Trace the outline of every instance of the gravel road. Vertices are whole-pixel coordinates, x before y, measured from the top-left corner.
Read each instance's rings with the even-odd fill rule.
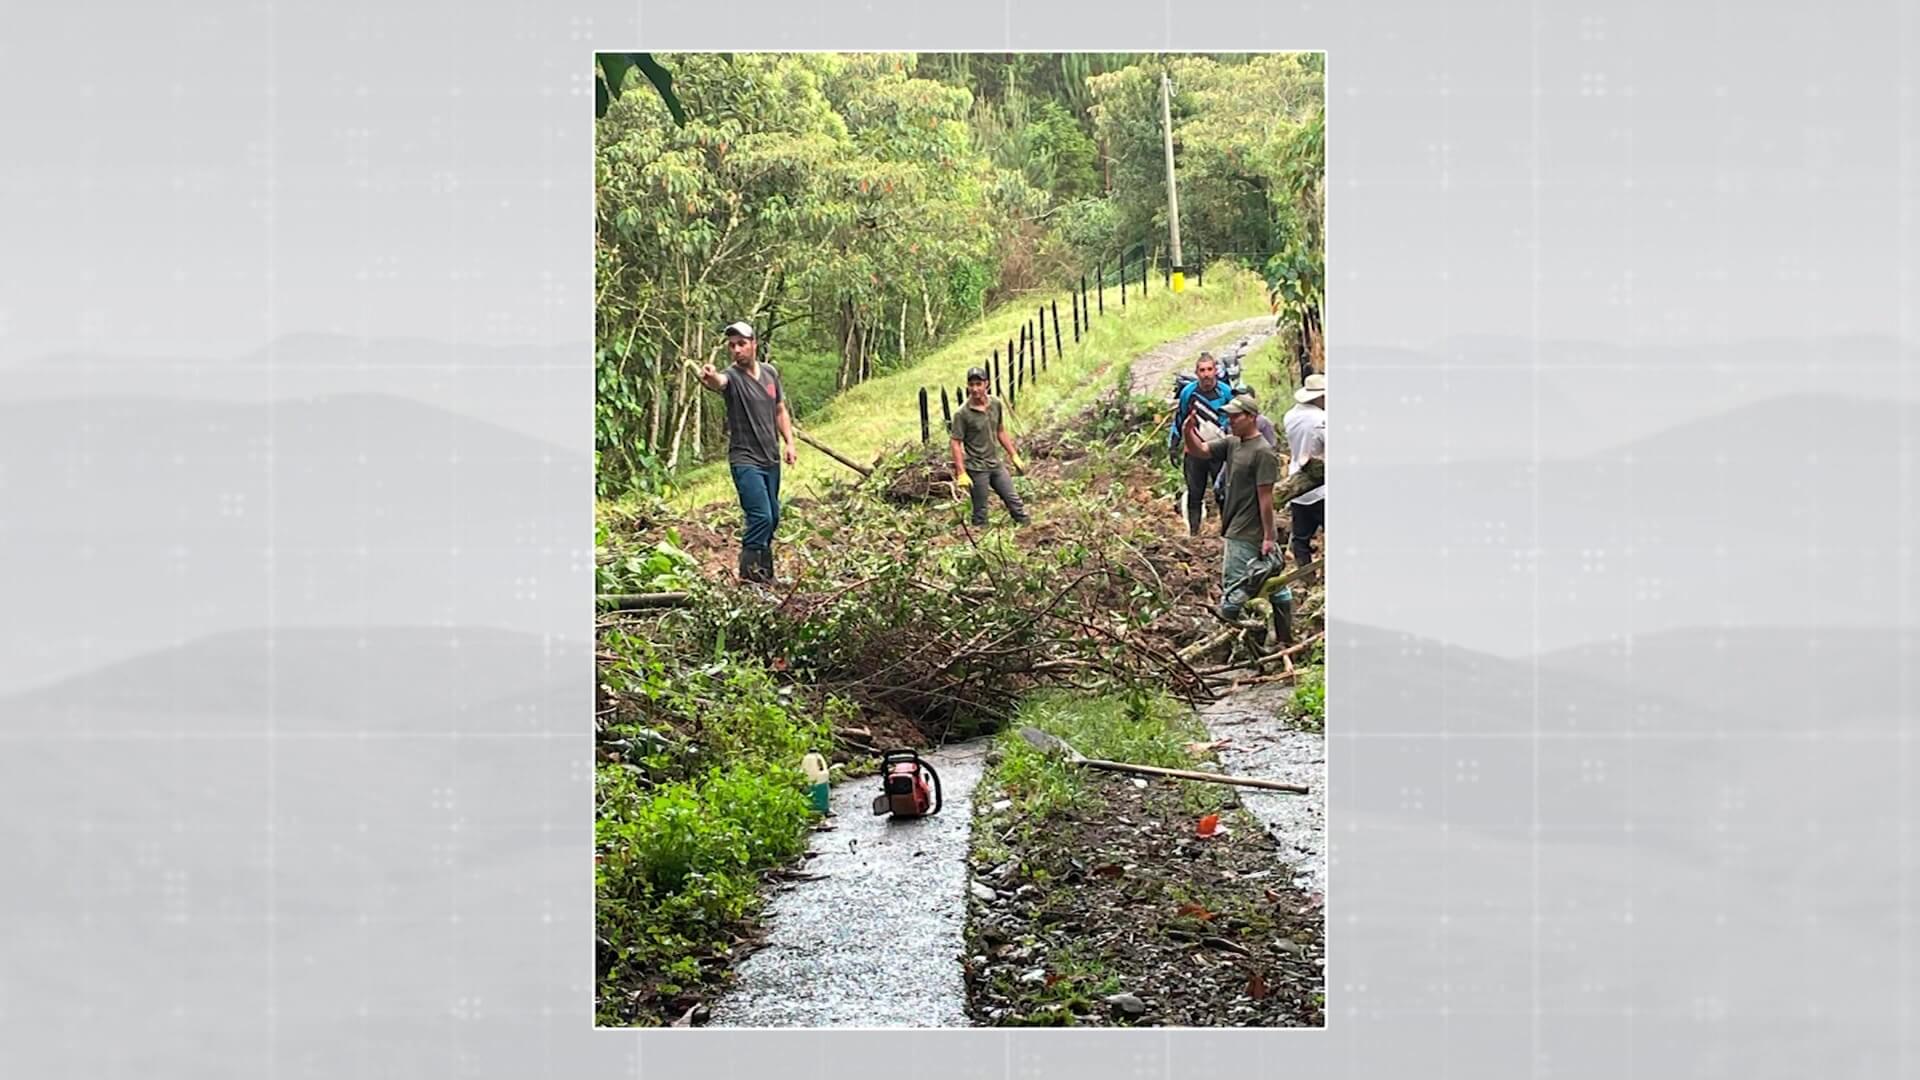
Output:
[[[974,741],[928,754],[942,781],[945,807],[931,818],[897,821],[871,813],[871,802],[880,789],[876,776],[843,782],[832,792],[833,828],[814,833],[805,869],[821,878],[796,882],[773,897],[767,913],[768,943],[738,965],[736,985],[715,1004],[710,1027],[969,1027],[961,969],[972,793],[982,773],[987,741]]]

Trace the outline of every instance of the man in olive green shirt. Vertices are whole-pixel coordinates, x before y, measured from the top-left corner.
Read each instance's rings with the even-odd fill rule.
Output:
[[[967,374],[967,399],[953,417],[950,432],[950,447],[953,458],[956,484],[971,494],[972,508],[971,524],[982,527],[987,524],[988,486],[999,495],[1016,524],[1025,525],[1031,520],[1020,498],[1014,491],[1007,463],[1018,469],[1022,467],[1014,445],[1004,426],[1000,400],[988,396],[988,378],[984,369],[975,366]],[[1004,448],[1007,461],[1002,461],[999,451]]]
[[[1258,409],[1252,397],[1235,397],[1222,411],[1227,416],[1231,434],[1203,443],[1197,432],[1198,416],[1189,416],[1183,432],[1186,452],[1191,457],[1206,458],[1225,463],[1226,491],[1222,506],[1223,546],[1221,618],[1231,621],[1239,619],[1240,611],[1233,588],[1255,558],[1270,556],[1277,548],[1273,495],[1279,472],[1278,456],[1258,431]]]

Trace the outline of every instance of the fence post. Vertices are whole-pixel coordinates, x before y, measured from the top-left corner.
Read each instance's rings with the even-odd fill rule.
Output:
[[[1125,260],[1123,255],[1120,262],[1119,274],[1121,289],[1121,305],[1124,309],[1127,303],[1128,282],[1127,271],[1125,265]]]
[[[1143,299],[1147,288],[1149,268],[1145,246],[1143,243],[1142,278],[1140,289]]]
[[[941,398],[943,421],[943,428],[951,431],[952,415],[947,389],[943,386],[941,390]]]
[[[1046,309],[1043,304],[1039,309],[1038,316],[1039,346],[1039,359],[1044,363],[1047,357],[1046,324]]]
[[[918,393],[920,426],[923,447],[930,442],[929,398],[927,388],[921,386]]]
[[[1104,262],[1099,265],[1096,279],[1096,283],[1098,295],[1098,310],[1099,314],[1104,315]]]
[[[1196,283],[1197,287],[1204,287],[1204,261],[1196,263],[1195,269]]]
[[[1063,354],[1063,348],[1060,331],[1056,299],[1050,302],[1054,335],[1056,354]],[[1045,357],[1043,353],[1043,366],[1044,368]]]
[[[1084,287],[1084,278],[1082,278],[1082,291],[1077,291],[1072,294],[1072,309],[1074,338],[1077,345],[1080,340],[1081,315],[1079,303]]]
[[[991,386],[993,390],[998,391],[1002,388],[1000,354],[996,348],[993,359],[992,380]],[[1009,347],[1009,359],[1011,359],[1011,351]]]

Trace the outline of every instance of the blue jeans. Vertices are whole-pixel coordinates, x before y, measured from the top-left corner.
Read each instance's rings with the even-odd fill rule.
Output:
[[[734,464],[730,469],[745,519],[745,528],[742,540],[743,547],[754,549],[769,549],[779,520],[779,495],[781,468],[778,464],[768,467]]]

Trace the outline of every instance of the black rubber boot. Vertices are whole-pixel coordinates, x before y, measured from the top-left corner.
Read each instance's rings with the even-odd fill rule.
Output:
[[[775,581],[773,553],[770,547],[758,549],[758,568],[761,575],[759,579],[764,583],[771,584]]]
[[[1292,624],[1293,604],[1290,589],[1284,589],[1270,597],[1273,628],[1278,641],[1283,644],[1294,644],[1294,634]]]
[[[741,582],[750,582],[756,580],[758,564],[755,549],[744,547],[740,548],[737,571],[737,576]]]

